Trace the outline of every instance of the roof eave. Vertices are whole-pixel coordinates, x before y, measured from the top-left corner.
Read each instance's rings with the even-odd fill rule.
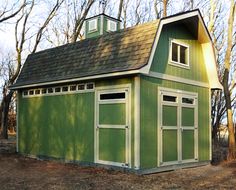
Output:
[[[9,88],[12,90],[17,90],[27,88],[33,88],[41,86],[51,85],[67,83],[72,82],[82,81],[89,80],[99,79],[103,78],[116,77],[129,75],[138,74],[140,73],[140,70],[138,69],[134,69],[136,70],[132,70],[116,72],[104,74],[102,74],[90,76],[81,77],[70,79],[61,80],[55,81],[46,82],[38,83],[29,84],[16,86],[13,85]]]

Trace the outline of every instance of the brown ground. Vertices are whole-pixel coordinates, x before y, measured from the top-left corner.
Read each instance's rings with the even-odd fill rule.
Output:
[[[85,190],[96,189],[94,190],[117,189],[132,189],[136,190],[145,189],[215,189],[236,189],[236,162],[232,162],[227,164],[223,164],[216,166],[207,166],[195,168],[178,170],[174,171],[148,175],[142,176],[138,176],[134,174],[126,173],[98,168],[84,167],[73,164],[65,164],[54,161],[41,161],[24,157],[16,154],[7,152],[9,153],[0,153],[0,190],[11,189],[81,189]]]

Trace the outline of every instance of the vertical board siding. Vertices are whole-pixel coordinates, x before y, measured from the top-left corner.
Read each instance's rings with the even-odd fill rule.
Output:
[[[32,98],[20,98],[19,105],[19,152],[39,156],[45,156],[61,158],[69,160],[77,160],[91,162],[94,160],[94,140],[93,136],[94,130],[94,93],[84,93],[82,94],[36,97]]]
[[[192,36],[188,29],[187,29],[182,25],[178,24],[178,25],[171,24],[173,25],[168,25],[163,27],[158,44],[156,50],[151,68],[151,71],[162,73],[179,77],[203,82],[208,82],[207,74],[205,66],[204,61],[201,44]],[[169,57],[170,43],[173,38],[179,42],[189,45],[189,61],[190,69],[182,68],[168,64],[169,62],[170,64]]]
[[[157,157],[158,159],[157,150],[157,143],[158,141],[157,136],[158,106],[157,108],[158,102],[157,103],[158,96],[158,87],[162,87],[175,89],[192,92],[198,93],[198,152],[199,156],[198,157],[200,161],[205,161],[209,160],[209,113],[209,88],[198,87],[170,81],[153,78],[146,76],[141,76],[141,95],[140,99],[141,103],[141,127],[141,147],[140,145],[141,151],[140,160],[141,164],[141,168],[152,168],[157,167]],[[186,154],[185,156],[187,157],[190,155]]]
[[[94,139],[95,93],[93,92],[70,94],[51,96],[46,96],[26,98],[22,98],[22,92],[19,92],[19,110],[18,114],[19,120],[18,119],[19,135],[19,152],[22,153],[31,155],[52,157],[69,160],[89,162],[94,162]],[[134,87],[133,78],[128,78],[124,79],[117,79],[96,81],[95,87],[100,87],[113,86],[125,84],[131,84],[131,129],[131,164],[133,167],[134,159],[134,146],[133,148],[134,132],[134,103],[133,105]],[[122,147],[123,139],[120,139],[121,145],[113,143],[108,143],[105,149],[116,150],[118,145]],[[115,136],[111,137],[115,141],[117,140]],[[124,123],[124,120],[117,122],[120,123]],[[125,150],[119,150],[120,153]],[[103,135],[107,135],[106,131]],[[117,111],[121,110],[119,107]]]

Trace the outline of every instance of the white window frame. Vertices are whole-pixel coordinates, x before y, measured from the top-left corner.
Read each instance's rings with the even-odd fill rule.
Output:
[[[48,96],[63,95],[70,94],[83,93],[94,92],[95,90],[95,83],[93,82],[90,82],[86,83],[82,83],[66,85],[58,86],[49,87],[33,89],[23,90],[22,93],[22,97],[25,98],[29,98],[43,96]],[[80,84],[85,85],[85,88],[83,90],[79,90],[78,87]],[[87,84],[92,84],[93,86],[93,88],[92,89],[88,89],[86,88]],[[70,90],[71,85],[72,86],[76,86],[76,90]],[[66,91],[62,91],[62,89],[63,87],[67,87],[69,89]],[[56,92],[55,90],[56,88],[60,88],[61,89],[60,92]],[[52,88],[53,92],[49,93],[48,90],[48,88]],[[36,90],[40,90],[40,94],[35,94]],[[32,93],[34,94],[29,94],[30,91],[34,92]],[[46,90],[46,93],[43,93],[43,90]],[[27,93],[25,96],[24,92],[28,92]]]
[[[182,67],[180,68],[190,69],[190,49],[189,45],[186,44],[178,41],[176,40],[171,40],[170,43],[170,49],[169,53],[170,51],[169,58],[169,64],[175,66]],[[180,46],[182,46],[186,48],[187,48],[187,57],[186,64],[180,62]],[[176,61],[172,60],[172,44],[174,43],[178,45],[177,54],[178,58],[177,56],[178,61]]]
[[[97,22],[98,24],[98,20],[99,19],[95,18],[88,21],[88,32],[94,32],[98,30],[98,26]],[[94,22],[94,27],[91,28],[92,22]]]
[[[112,31],[110,32],[117,31],[117,23],[115,21],[109,20],[108,19],[107,26],[107,31]],[[111,27],[113,23],[115,27],[114,29],[114,31]]]

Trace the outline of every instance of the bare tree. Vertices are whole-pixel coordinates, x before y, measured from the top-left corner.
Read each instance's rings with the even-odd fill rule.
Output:
[[[74,24],[72,36],[71,40],[72,42],[76,42],[80,33],[85,19],[91,7],[95,1],[96,0],[89,0],[87,1],[85,0],[83,3],[79,12],[75,13],[74,22],[75,20]]]
[[[127,26],[127,9],[129,4],[129,0],[125,0],[127,1],[123,2],[123,6],[122,4],[123,8],[123,16],[124,14],[123,19],[123,27],[126,28]]]
[[[119,3],[118,13],[117,18],[118,19],[120,20],[121,19],[121,15],[122,11],[123,3],[124,0],[120,0]]]
[[[235,4],[234,0],[231,0],[230,11],[228,21],[227,43],[226,54],[225,53],[224,66],[225,68],[223,78],[223,82],[224,94],[226,102],[227,119],[229,134],[229,145],[228,160],[235,159],[236,157],[236,148],[234,131],[233,120],[233,115],[231,101],[231,94],[229,88],[229,76],[231,61],[232,49],[234,45],[233,44],[233,30],[235,15]]]
[[[0,119],[1,129],[1,136],[4,138],[8,138],[7,128],[9,109],[14,92],[15,91],[9,90],[9,88],[8,87],[14,83],[20,72],[20,70],[22,66],[22,53],[27,39],[26,36],[29,29],[27,25],[29,24],[29,18],[35,5],[35,1],[33,0],[29,3],[28,2],[29,7],[27,6],[23,7],[21,16],[18,18],[15,24],[15,39],[16,43],[15,47],[16,53],[16,69],[12,70],[14,71],[9,74],[9,76],[8,80],[6,80],[3,88],[1,105],[0,106],[0,111],[1,115]],[[54,17],[55,13],[61,5],[61,1],[58,0],[55,5],[50,12],[45,21],[42,25],[38,30],[36,34],[36,39],[33,48],[32,52],[34,53],[37,49],[39,43],[41,39],[43,31],[47,26],[52,18]]]
[[[3,8],[2,6],[2,10],[0,10],[0,23],[8,20],[16,16],[26,5],[26,0],[24,0],[21,4],[19,8],[16,8],[16,11],[15,9],[15,5],[19,3],[19,1],[18,1],[12,5],[13,6],[8,9],[6,4]]]

